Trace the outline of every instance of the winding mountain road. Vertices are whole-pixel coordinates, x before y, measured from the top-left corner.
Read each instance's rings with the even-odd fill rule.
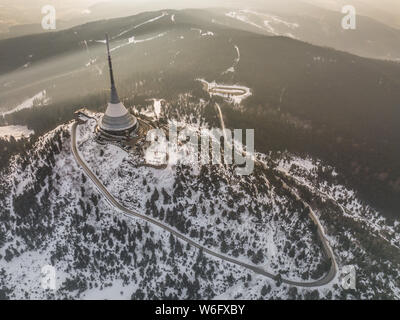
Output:
[[[249,264],[222,254],[201,245],[170,227],[152,218],[129,209],[120,204],[90,169],[82,159],[80,156],[77,146],[76,139],[77,121],[72,125],[71,134],[71,147],[73,155],[78,165],[83,169],[85,173],[92,181],[100,192],[111,205],[128,217],[135,217],[146,221],[151,224],[156,226],[172,234],[177,238],[201,250],[205,253],[211,256],[247,269],[255,273],[269,278],[274,280],[278,280],[278,276],[270,273],[258,266]],[[310,282],[300,282],[287,279],[281,278],[282,282],[289,285],[301,287],[320,287],[328,284],[336,277],[337,269],[336,263],[333,254],[332,250],[326,240],[323,229],[315,215],[318,228],[318,232],[324,245],[326,252],[331,259],[332,263],[329,272],[321,279]]]

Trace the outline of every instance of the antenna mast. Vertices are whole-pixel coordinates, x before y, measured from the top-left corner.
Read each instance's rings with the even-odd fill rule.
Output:
[[[106,36],[106,40],[107,48],[108,60],[110,76],[111,86],[111,101],[109,101],[113,104],[117,104],[120,103],[116,88],[115,83],[113,72],[112,62],[111,57],[109,43],[109,38],[107,33]]]

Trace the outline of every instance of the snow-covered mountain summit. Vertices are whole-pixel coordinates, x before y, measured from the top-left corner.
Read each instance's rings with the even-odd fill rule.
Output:
[[[77,126],[76,146],[80,156],[91,171],[120,206],[149,218],[129,215],[109,200],[82,168],[72,153],[74,124],[67,123],[41,137],[31,149],[14,157],[9,168],[1,174],[0,248],[1,298],[59,299],[64,298],[129,299],[162,298],[232,298],[236,299],[279,298],[399,298],[399,222],[386,220],[377,212],[358,199],[356,194],[339,183],[341,174],[316,159],[304,159],[285,153],[258,154],[253,175],[238,177],[229,166],[215,165],[177,164],[161,169],[143,166],[137,157],[113,144],[98,144],[94,138],[95,118]],[[191,109],[202,114],[207,107],[204,101],[186,101],[186,111],[176,118],[180,125],[195,130],[207,127],[207,123],[195,121]],[[311,210],[324,230],[326,239],[337,264],[337,274],[325,284],[318,284],[319,280],[326,278],[333,262],[327,255],[319,230],[311,216]],[[49,264],[56,270],[56,290],[43,289],[41,269]],[[345,266],[355,266],[357,291],[343,288],[341,281]],[[170,117],[173,107],[167,100],[160,117]],[[257,270],[263,270],[274,277],[268,277]],[[148,115],[149,110],[135,110]],[[316,285],[309,287],[303,285],[312,282]],[[209,255],[208,250],[222,256]],[[255,266],[256,270],[248,269],[248,265]],[[287,284],[287,280],[298,284]],[[242,264],[233,263],[229,258]]]

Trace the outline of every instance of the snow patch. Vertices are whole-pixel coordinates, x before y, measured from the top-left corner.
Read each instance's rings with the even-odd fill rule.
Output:
[[[136,44],[154,40],[162,37],[166,35],[166,32],[159,34],[145,39],[141,39],[137,40],[136,39],[134,36],[130,37],[127,42],[110,49],[110,52],[120,49],[128,45],[132,44]]]
[[[163,12],[161,15],[154,18],[148,20],[144,22],[127,29],[121,32],[117,35],[111,38],[113,39],[118,38],[125,34],[142,26],[158,20],[164,17],[165,16],[170,15],[166,12]]]
[[[293,38],[297,38],[291,33],[286,31],[284,32],[282,31],[282,27],[293,30],[299,28],[299,24],[286,21],[282,18],[278,16],[264,13],[261,13],[249,10],[245,9],[247,10],[232,11],[225,14],[227,16],[233,19],[235,19],[259,29],[260,29],[277,36],[285,36]],[[262,24],[258,24],[252,20],[252,16],[258,19],[263,19]],[[275,29],[279,27],[279,30]]]
[[[229,68],[221,74],[224,74],[222,75],[229,73],[234,73],[238,64],[239,64],[241,56],[240,55],[240,51],[238,46],[236,44],[234,47],[237,53],[237,57],[234,61],[233,66]]]
[[[2,113],[3,116],[19,111],[25,109],[32,108],[36,102],[41,102],[42,104],[46,104],[49,100],[46,96],[46,90],[43,90],[37,94],[21,103],[21,104],[9,111]]]
[[[25,137],[29,137],[30,135],[34,134],[34,131],[28,129],[27,126],[13,125],[9,125],[11,126],[6,126],[0,127],[0,138],[10,139],[12,135],[16,140],[19,140]]]

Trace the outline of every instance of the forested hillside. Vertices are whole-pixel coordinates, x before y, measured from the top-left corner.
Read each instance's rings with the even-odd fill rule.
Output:
[[[38,35],[1,41],[0,84],[4,90],[0,93],[1,107],[7,110],[21,102],[22,97],[29,97],[46,88],[50,101],[46,106],[13,113],[4,117],[3,124],[26,124],[39,135],[72,118],[73,111],[85,106],[93,110],[103,111],[106,105],[108,82],[103,40],[106,32],[110,35],[118,88],[127,106],[146,105],[151,98],[175,99],[179,94],[188,92],[198,98],[211,99],[196,79],[201,78],[226,84],[241,84],[251,89],[252,96],[243,101],[242,108],[236,108],[218,97],[227,125],[232,128],[256,128],[256,147],[258,151],[287,150],[302,155],[310,154],[345,172],[344,181],[360,192],[360,196],[389,215],[397,216],[400,203],[400,152],[397,146],[400,136],[398,121],[400,114],[400,67],[398,63],[363,58],[327,48],[322,48],[286,37],[276,36],[272,37],[240,29],[239,25],[230,26],[210,21],[206,11],[197,10],[175,11],[147,12],[131,17],[94,22],[49,35]],[[15,72],[3,74],[16,68]]]

